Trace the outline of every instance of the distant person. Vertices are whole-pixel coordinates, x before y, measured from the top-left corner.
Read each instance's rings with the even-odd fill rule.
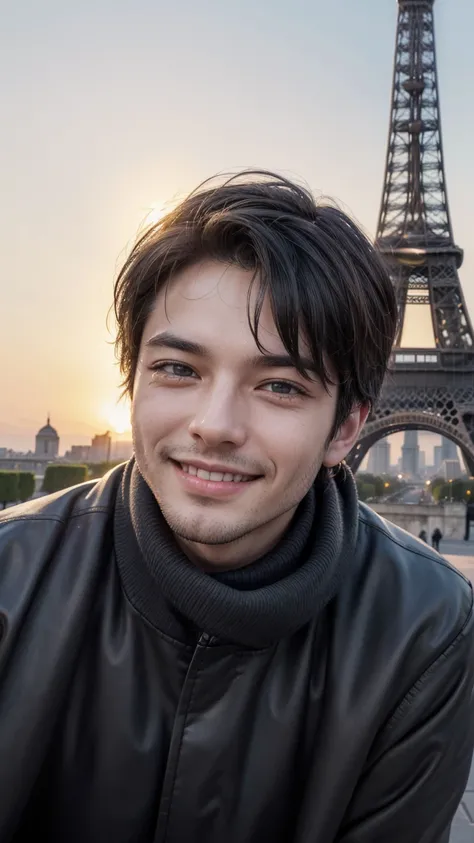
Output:
[[[427,543],[428,541],[427,533],[424,529],[422,530],[421,530],[419,534],[419,538],[423,541]]]
[[[441,541],[443,537],[443,536],[442,532],[440,530],[438,526],[433,532],[432,535],[432,544],[433,548],[437,551],[439,551],[440,540]]]
[[[112,843],[439,843],[448,839],[450,824],[467,782],[473,746],[474,629],[471,588],[465,579],[428,548],[420,565],[419,542],[358,502],[354,478],[343,461],[355,445],[384,380],[397,324],[397,306],[388,271],[365,236],[340,209],[316,203],[307,191],[278,175],[248,174],[199,189],[145,234],[132,250],[116,283],[117,350],[131,403],[135,458],[102,478],[0,513],[0,842]]]

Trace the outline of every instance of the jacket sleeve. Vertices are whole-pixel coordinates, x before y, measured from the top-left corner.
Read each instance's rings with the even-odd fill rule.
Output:
[[[450,827],[468,780],[474,742],[474,625],[472,608],[461,632],[417,681],[393,715],[375,745],[364,774],[359,782],[337,839],[337,843],[448,843]]]

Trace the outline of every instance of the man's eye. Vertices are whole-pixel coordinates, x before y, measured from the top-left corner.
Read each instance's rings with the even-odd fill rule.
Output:
[[[276,395],[284,397],[291,397],[303,394],[303,390],[300,389],[293,384],[285,381],[275,381],[266,383],[261,388]]]
[[[161,373],[170,377],[181,378],[193,377],[195,373],[192,368],[184,364],[169,362],[168,363],[164,362],[151,367],[154,372]]]

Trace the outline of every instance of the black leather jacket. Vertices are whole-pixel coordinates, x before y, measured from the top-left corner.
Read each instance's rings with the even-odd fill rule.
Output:
[[[257,650],[215,641],[203,632],[194,647],[168,637],[140,614],[126,596],[115,560],[111,526],[120,468],[99,483],[90,483],[2,513],[0,521],[0,843],[42,840],[66,843],[352,843],[440,843],[448,840],[449,826],[467,780],[473,742],[472,686],[474,673],[472,595],[470,585],[437,554],[361,505],[358,541],[351,568],[337,595],[314,621],[272,647]]]

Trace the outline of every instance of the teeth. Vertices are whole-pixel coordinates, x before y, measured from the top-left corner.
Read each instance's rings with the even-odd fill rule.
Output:
[[[209,475],[209,479],[212,481],[218,482],[222,482],[224,477],[224,473],[220,472],[210,472]]]
[[[184,472],[202,479],[217,482],[246,482],[252,478],[244,475],[219,472],[209,472],[202,469],[198,469],[194,466],[186,464],[181,464],[181,467]]]
[[[198,468],[197,473],[197,477],[201,479],[208,480],[212,479],[211,478],[211,474],[207,471]]]

